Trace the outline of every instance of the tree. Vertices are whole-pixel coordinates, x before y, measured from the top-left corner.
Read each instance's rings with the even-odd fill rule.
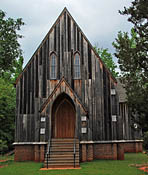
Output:
[[[22,71],[23,67],[23,57],[20,57],[17,61],[16,59],[14,63],[12,66],[11,71],[8,71],[3,73],[3,77],[0,77],[0,127],[0,152],[3,153],[8,150],[12,148],[12,144],[14,141],[15,120],[15,116],[16,98],[16,91],[14,85],[15,81],[18,76]]]
[[[16,92],[14,87],[14,83],[19,75],[22,71],[23,62],[22,51],[19,43],[17,39],[23,37],[16,32],[20,30],[21,25],[24,25],[21,18],[20,18],[15,21],[15,20],[11,18],[5,19],[5,14],[1,9],[0,11],[0,153],[3,153],[12,147],[12,143],[14,142],[15,114],[16,98]]]
[[[22,51],[20,47],[20,45],[18,41],[19,38],[23,38],[21,37],[23,36],[17,33],[20,29],[23,24],[24,26],[24,23],[21,18],[19,18],[15,20],[11,18],[7,18],[6,20],[6,13],[1,10],[0,11],[0,73],[1,77],[2,75],[5,71],[10,71],[12,68],[12,64],[15,64],[16,59],[22,56]]]
[[[23,67],[24,58],[22,56],[18,59],[14,60],[13,64],[11,66],[11,70],[10,70],[3,72],[3,74],[2,78],[7,81],[9,81],[9,83],[14,84],[17,78],[22,71]]]
[[[14,138],[14,130],[15,108],[15,104],[16,106],[15,100],[16,96],[15,98],[16,92],[15,94],[15,89],[12,84],[5,80],[6,79],[0,78],[0,126],[1,124],[0,131],[0,152],[2,153],[6,151],[7,150],[11,147],[11,143],[13,142]]]
[[[108,52],[108,49],[98,48],[96,46],[94,47],[96,51],[107,67],[113,75],[115,77],[116,77],[118,76],[118,72],[116,71],[117,65],[114,63],[113,58],[111,54],[111,53]]]
[[[136,122],[140,124],[143,130],[144,131],[148,130],[148,110],[147,106],[148,102],[148,12],[148,1],[144,0],[135,0],[134,2],[133,0],[131,7],[127,8],[125,6],[124,11],[119,11],[120,14],[125,15],[129,15],[128,21],[133,23],[133,29],[131,30],[131,34],[129,34],[125,32],[119,32],[115,42],[113,42],[113,46],[115,47],[116,51],[115,55],[118,59],[118,63],[119,63],[122,74],[122,78],[124,81],[127,94],[127,96],[128,104],[131,110],[132,115],[133,113],[133,118]],[[135,119],[135,113],[137,117]]]
[[[147,73],[148,71],[148,52],[147,54],[148,48],[148,12],[148,1],[146,0],[136,0],[132,2],[132,6],[128,8],[126,8],[125,6],[124,11],[119,11],[120,14],[125,15],[130,15],[130,18],[129,16],[128,21],[132,23],[134,26],[134,30],[137,34],[136,38],[135,36],[136,44],[136,53],[138,53],[138,56],[136,60],[134,60],[138,62],[140,68]]]

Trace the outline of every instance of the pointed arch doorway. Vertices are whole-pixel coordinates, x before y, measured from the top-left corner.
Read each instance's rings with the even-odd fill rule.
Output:
[[[63,93],[56,99],[53,105],[52,114],[52,138],[74,138],[75,134],[75,128],[76,116],[75,107],[73,103],[73,102],[69,96],[64,93]]]

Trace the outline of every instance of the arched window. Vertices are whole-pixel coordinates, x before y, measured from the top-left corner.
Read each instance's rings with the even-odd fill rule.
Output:
[[[74,79],[80,79],[81,78],[80,65],[80,57],[79,53],[76,53],[74,56]]]
[[[52,53],[50,56],[50,79],[56,79],[57,77],[57,57],[55,53]]]

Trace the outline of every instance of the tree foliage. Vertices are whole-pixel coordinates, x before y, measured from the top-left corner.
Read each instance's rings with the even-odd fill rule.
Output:
[[[108,49],[98,48],[96,46],[94,47],[96,51],[107,67],[113,75],[115,77],[116,77],[118,76],[118,72],[116,71],[117,65],[114,63],[113,58],[111,54],[111,53],[108,52]]]
[[[20,18],[15,21],[15,20],[11,18],[5,19],[5,14],[4,12],[0,10],[0,153],[3,153],[12,147],[12,142],[14,142],[15,115],[16,97],[16,91],[14,85],[14,81],[15,83],[16,79],[21,72],[22,71],[23,61],[22,53],[18,39],[22,37],[21,35],[17,34],[17,31],[20,30],[20,26],[24,24]]]
[[[16,90],[14,86],[15,81],[18,76],[22,71],[23,63],[23,57],[21,57],[17,60],[15,60],[15,64],[12,65],[12,67],[11,71],[4,72],[2,77],[0,77],[0,152],[3,153],[12,147],[12,143],[14,142],[14,138],[15,122],[15,116],[16,98]]]
[[[14,134],[14,127],[15,109],[15,89],[12,84],[2,78],[0,78],[0,125],[1,123],[0,132],[0,141],[4,146],[1,145],[0,148],[1,149],[0,151],[4,151],[7,150],[9,145],[13,142]],[[6,144],[3,144],[4,143]]]
[[[22,50],[20,49],[20,45],[18,41],[19,38],[22,38],[22,35],[18,34],[18,32],[20,29],[23,24],[24,26],[24,23],[21,18],[19,18],[15,20],[11,18],[6,18],[6,13],[4,13],[1,9],[0,12],[0,75],[4,72],[12,69],[12,64],[15,64],[16,59],[22,56]]]
[[[148,100],[148,12],[148,1],[146,0],[136,0],[132,2],[131,7],[127,8],[125,6],[124,11],[118,11],[123,15],[127,15],[129,16],[128,21],[132,23],[133,23],[134,27],[132,29],[130,34],[129,34],[125,32],[119,32],[115,42],[113,42],[113,46],[115,47],[116,51],[115,55],[118,59],[118,63],[119,63],[122,74],[122,77],[124,81],[126,90],[127,92],[128,103],[132,110],[131,113],[132,111],[133,116],[137,116],[136,121],[140,124],[144,131],[148,129],[148,106],[147,108]]]

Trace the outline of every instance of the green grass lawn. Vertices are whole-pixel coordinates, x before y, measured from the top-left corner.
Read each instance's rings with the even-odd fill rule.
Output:
[[[43,165],[42,163],[28,162],[15,162],[11,160],[11,159],[6,162],[0,163],[0,165],[4,165],[8,164],[8,166],[1,168],[0,169],[0,175],[49,175],[98,175],[143,175],[147,174],[140,170],[139,170],[135,167],[134,167],[128,165],[135,164],[141,164],[148,163],[148,159],[147,155],[140,153],[136,154],[128,153],[130,154],[125,154],[125,160],[120,161],[118,160],[97,160],[90,162],[82,163],[80,164],[81,168],[82,169],[70,170],[51,170],[41,171],[40,169]]]

